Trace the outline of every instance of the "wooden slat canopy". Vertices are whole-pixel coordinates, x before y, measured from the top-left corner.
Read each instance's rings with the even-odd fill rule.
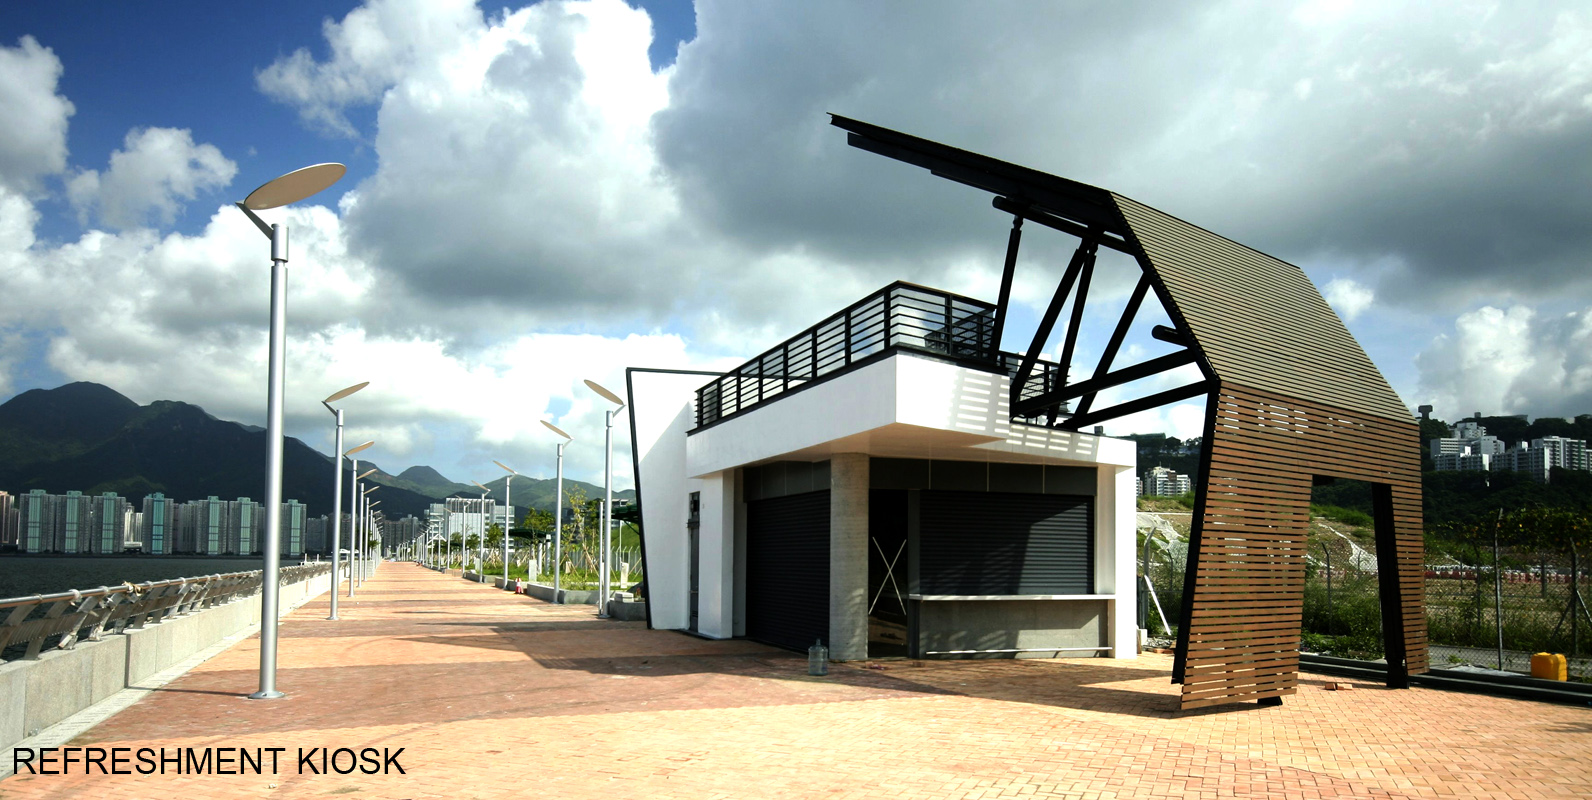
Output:
[[[851,145],[920,166],[942,177],[997,194],[994,206],[1015,216],[998,316],[1003,319],[1022,219],[1028,219],[1080,237],[1086,275],[1096,244],[1133,254],[1176,329],[1173,338],[1187,346],[1205,377],[1196,390],[1208,391],[1203,455],[1188,564],[1174,681],[1181,683],[1183,709],[1249,700],[1275,702],[1296,691],[1311,487],[1317,477],[1362,480],[1372,485],[1388,685],[1406,687],[1408,676],[1428,669],[1423,593],[1422,501],[1418,428],[1410,412],[1300,268],[1113,192],[835,115],[832,123],[848,131]],[[1132,303],[1092,381],[1108,384],[1109,361],[1137,304]],[[1050,419],[1055,420],[1061,402],[1091,387],[1053,392]],[[1054,320],[1071,282],[1065,277],[1046,319]],[[1090,424],[1113,415],[1111,408],[1074,416]],[[1124,414],[1144,407],[1142,400],[1114,407]],[[1032,353],[1050,332],[1043,326]]]

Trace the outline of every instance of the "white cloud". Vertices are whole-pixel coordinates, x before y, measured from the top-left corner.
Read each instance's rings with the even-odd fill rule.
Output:
[[[1453,333],[1439,336],[1416,358],[1422,402],[1433,404],[1438,418],[1456,420],[1479,410],[1483,415],[1526,413],[1538,416],[1568,416],[1592,412],[1592,309],[1550,316],[1521,305],[1503,309],[1487,306],[1460,315],[1455,322]]]
[[[327,19],[323,24],[323,35],[331,51],[331,59],[318,63],[307,49],[301,48],[257,73],[256,82],[261,91],[272,98],[297,107],[305,122],[335,134],[353,137],[359,135],[343,113],[348,106],[371,104],[419,64],[436,61],[441,54],[457,54],[459,42],[482,27],[482,16],[472,0],[373,0],[352,11],[340,22]]]
[[[104,224],[120,229],[144,226],[152,220],[158,224],[168,225],[176,219],[186,201],[192,201],[202,193],[227,186],[237,173],[236,164],[223,156],[218,148],[209,144],[195,144],[188,129],[142,128],[130,131],[125,137],[124,149],[112,153],[108,170],[102,174],[95,170],[84,170],[67,181],[67,193],[81,220],[86,222],[91,212]]]
[[[746,358],[897,277],[993,298],[1009,219],[989,209],[987,196],[849,146],[823,114],[830,110],[1119,190],[1296,262],[1300,253],[1329,255],[1327,294],[1342,314],[1370,330],[1392,305],[1499,287],[1501,307],[1543,289],[1575,295],[1585,283],[1586,207],[1580,203],[1592,129],[1586,14],[1501,14],[1465,3],[1440,13],[1383,4],[1320,3],[1299,11],[1236,5],[1103,4],[1034,15],[1024,4],[854,4],[700,0],[697,35],[666,72],[651,71],[647,16],[617,0],[554,2],[484,14],[468,1],[374,0],[323,27],[324,57],[302,48],[257,72],[260,91],[296,110],[309,126],[369,144],[377,167],[336,204],[272,212],[293,225],[289,430],[327,450],[329,425],[315,399],[360,379],[375,383],[347,404],[355,431],[383,440],[376,461],[425,460],[457,479],[497,458],[533,475],[552,450],[536,419],[554,413],[577,437],[570,472],[590,480],[601,466],[602,405],[579,382],[588,377],[618,388],[626,365],[714,368]],[[167,397],[198,402],[217,415],[257,423],[262,412],[266,275],[263,242],[241,216],[204,195],[233,179],[233,163],[179,129],[136,130],[103,171],[78,172],[69,198],[110,227],[62,244],[36,242],[40,178],[67,172],[65,126],[73,106],[55,92],[62,66],[50,52],[29,41],[0,52],[0,101],[40,109],[0,145],[0,273],[7,276],[0,331],[47,331],[49,366],[71,379],[101,380],[142,401]],[[1586,321],[1492,308],[1475,312],[1422,358],[1423,382],[1446,401],[1534,410],[1553,391],[1586,398]],[[1030,224],[1013,298],[1022,306],[1044,305],[1074,242]],[[1199,435],[1200,404],[1184,403],[1114,422],[1110,430]],[[196,203],[214,213],[201,232],[171,235],[138,226],[172,220]],[[1197,378],[1187,371],[1104,394],[1095,407]],[[1498,350],[1475,377],[1451,367],[1485,346]],[[1110,294],[1131,285],[1132,270],[1096,282]],[[376,128],[356,131],[350,112],[373,108]],[[1506,384],[1491,400],[1472,386]],[[1147,356],[1130,348],[1119,367]]]
[[[59,173],[65,169],[68,152],[66,138],[68,119],[75,111],[73,104],[55,92],[62,73],[62,64],[51,49],[43,47],[31,36],[23,36],[16,47],[0,47],[0,118],[5,120],[4,136],[0,136],[0,185],[27,192],[36,190],[38,177]]]
[[[1350,278],[1339,277],[1332,280],[1324,287],[1323,296],[1345,321],[1353,321],[1370,306],[1375,296],[1371,289]]]

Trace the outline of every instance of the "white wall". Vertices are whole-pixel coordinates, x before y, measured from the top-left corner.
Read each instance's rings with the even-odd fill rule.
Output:
[[[638,456],[649,612],[654,628],[681,629],[688,627],[689,541],[687,527],[689,491],[699,491],[700,481],[688,480],[686,468],[687,431],[695,427],[694,408],[695,390],[713,379],[706,375],[647,372],[637,370],[629,373],[630,394],[629,403],[635,434],[634,448]]]

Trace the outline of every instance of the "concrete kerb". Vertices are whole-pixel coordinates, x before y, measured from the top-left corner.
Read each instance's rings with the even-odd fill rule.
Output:
[[[0,748],[59,747],[201,663],[259,631],[260,594],[171,619],[140,629],[106,635],[99,641],[80,642],[74,649],[47,652],[37,660],[0,663]],[[328,591],[324,574],[281,587],[280,614],[285,615]],[[13,760],[0,762],[0,780],[12,774]]]
[[[523,594],[551,603],[575,605],[596,605],[598,601],[598,590],[557,589],[556,594],[553,586],[537,583],[526,583]],[[482,584],[477,573],[465,572],[459,575],[465,580]],[[489,576],[486,582],[498,588],[503,588],[503,580],[501,576]],[[449,570],[449,574],[457,574],[458,570]]]

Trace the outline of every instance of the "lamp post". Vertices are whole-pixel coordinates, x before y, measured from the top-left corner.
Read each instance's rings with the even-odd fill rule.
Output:
[[[333,394],[322,401],[326,408],[334,414],[336,421],[335,446],[334,500],[332,540],[333,566],[331,576],[329,621],[339,619],[337,611],[339,575],[339,549],[342,496],[341,490],[344,417],[342,409],[332,408],[331,403],[343,399],[368,386],[368,381],[344,389]],[[370,446],[374,442],[367,442],[358,449]]]
[[[614,416],[627,406],[625,402],[612,392],[591,380],[584,380],[585,384],[600,396],[617,405],[617,408],[606,411],[605,450],[605,498],[603,508],[601,543],[601,560],[599,572],[599,617],[607,618],[607,606],[610,589],[609,582],[609,548],[611,532],[612,480],[612,433]]]
[[[562,484],[564,449],[566,444],[573,440],[570,435],[546,420],[542,420],[543,425],[564,439],[557,444],[557,480],[555,494],[555,526],[553,572],[554,602],[558,602],[562,562],[561,557],[562,502],[563,498]]]
[[[509,591],[509,530],[511,526],[513,510],[512,505],[512,479],[518,473],[502,463],[494,460],[495,464],[509,473],[506,482],[505,502],[508,508],[507,517],[505,524],[503,547],[503,569],[504,589]],[[529,561],[526,569],[529,576]]]
[[[380,550],[371,544],[372,539],[378,542],[384,541],[381,524],[385,520],[374,508],[382,502],[378,500],[368,504],[367,509],[370,524],[365,542],[365,554],[367,561],[370,565],[370,574],[374,574],[375,562],[380,559]]]
[[[347,171],[342,164],[324,163],[303,168],[278,177],[257,188],[236,205],[271,241],[271,273],[266,450],[266,535],[262,591],[259,690],[248,696],[253,699],[272,699],[284,696],[275,686],[278,636],[283,433],[283,379],[285,368],[286,289],[288,253],[288,228],[283,224],[268,225],[253,212],[284,206],[306,198],[331,186]]]
[[[373,525],[372,504],[368,495],[382,487],[373,484],[361,491],[360,497],[363,501],[363,532],[356,544],[360,558],[359,581],[361,587],[368,575],[369,568],[368,557],[368,541]],[[372,469],[360,477],[368,476],[377,470]]]
[[[358,544],[361,533],[365,526],[364,509],[365,493],[359,490],[359,481],[375,472],[374,468],[365,472],[354,475],[351,482],[351,494],[349,551],[351,567],[348,596],[354,597],[356,585],[363,570],[362,551]]]
[[[480,501],[481,516],[479,528],[480,532],[478,536],[478,583],[484,583],[485,567],[484,563],[485,543],[485,535],[491,515],[487,511],[486,498],[492,491],[479,482],[472,480],[473,484],[482,490]]]

